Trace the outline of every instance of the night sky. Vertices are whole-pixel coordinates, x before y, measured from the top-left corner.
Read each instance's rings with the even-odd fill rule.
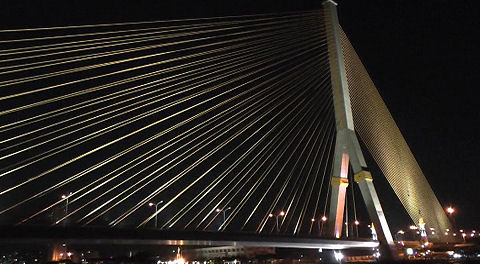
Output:
[[[463,1],[379,1],[339,1],[339,15],[341,24],[364,64],[403,134],[425,175],[443,206],[453,205],[457,210],[455,218],[458,226],[468,228],[479,227],[480,221],[479,177],[480,145],[478,138],[480,131],[477,91],[480,80],[479,64],[480,58],[479,46],[480,6],[477,0]],[[102,4],[87,4],[83,1],[3,1],[0,10],[1,29],[104,23],[234,15],[317,9],[321,6],[321,0],[299,1],[156,1],[102,1]],[[386,206],[398,204],[393,195],[385,201]],[[385,181],[378,181],[378,185],[386,185]]]

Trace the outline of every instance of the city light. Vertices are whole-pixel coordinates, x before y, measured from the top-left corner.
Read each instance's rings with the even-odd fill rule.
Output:
[[[358,226],[360,224],[358,220],[355,220],[354,224]]]
[[[418,229],[417,226],[413,225],[409,226],[409,229],[413,230],[417,230]]]
[[[326,216],[322,216],[321,220],[324,222],[327,221],[327,217]]]
[[[151,202],[147,205],[152,206],[156,205],[155,204]]]
[[[268,216],[268,217],[272,218],[274,216],[271,212]]]
[[[72,197],[72,192],[71,192],[67,194],[62,194],[61,197],[61,199],[66,199],[70,197],[71,195]]]
[[[344,255],[340,252],[338,252],[334,251],[334,256],[335,260],[337,260],[338,262],[342,262],[341,261],[344,257]]]
[[[285,214],[284,210],[283,212],[282,210],[279,214],[280,216],[284,216]]]
[[[449,206],[446,210],[448,214],[452,215],[455,211],[455,209],[450,206],[450,208]]]
[[[314,222],[315,220],[315,218],[312,218],[311,221]]]
[[[406,251],[407,255],[413,255],[414,253],[413,249],[411,248],[407,248]]]

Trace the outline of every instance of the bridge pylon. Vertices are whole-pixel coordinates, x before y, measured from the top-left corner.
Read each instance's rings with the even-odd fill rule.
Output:
[[[394,246],[394,242],[380,203],[379,199],[373,184],[373,180],[367,166],[358,140],[355,132],[345,67],[340,35],[340,31],[336,7],[336,3],[330,0],[323,1],[324,11],[324,22],[327,38],[332,89],[336,124],[336,136],[335,151],[333,165],[333,173],[331,179],[331,193],[330,200],[328,229],[329,235],[335,238],[340,238],[342,234],[342,229],[344,222],[344,213],[346,193],[346,189],[349,184],[348,176],[349,166],[352,166],[354,174],[354,180],[358,184],[370,218],[376,228],[378,239],[382,246],[387,246],[393,250]]]

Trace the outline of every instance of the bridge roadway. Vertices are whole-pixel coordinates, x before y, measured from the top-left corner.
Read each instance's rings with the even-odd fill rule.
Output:
[[[52,242],[76,244],[141,245],[168,245],[191,246],[245,246],[268,247],[301,248],[343,249],[352,248],[373,248],[378,246],[379,242],[368,240],[338,240],[322,238],[306,237],[297,236],[293,237],[285,235],[260,235],[252,233],[239,233],[213,232],[157,230],[144,228],[145,229],[95,228],[62,227],[19,226],[15,227],[8,226],[4,226],[0,228],[0,244],[5,243],[25,243],[32,244],[39,243],[43,244]]]

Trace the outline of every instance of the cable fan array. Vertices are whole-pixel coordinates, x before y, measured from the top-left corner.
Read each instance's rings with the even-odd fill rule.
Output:
[[[11,30],[1,30],[0,53],[0,218],[1,224],[98,225],[132,227],[157,226],[163,229],[302,234],[322,235],[323,224],[320,220],[326,211],[335,136],[335,123],[332,104],[326,35],[322,25],[322,13],[307,12],[180,20],[109,24]],[[155,210],[148,204],[155,204]]]

